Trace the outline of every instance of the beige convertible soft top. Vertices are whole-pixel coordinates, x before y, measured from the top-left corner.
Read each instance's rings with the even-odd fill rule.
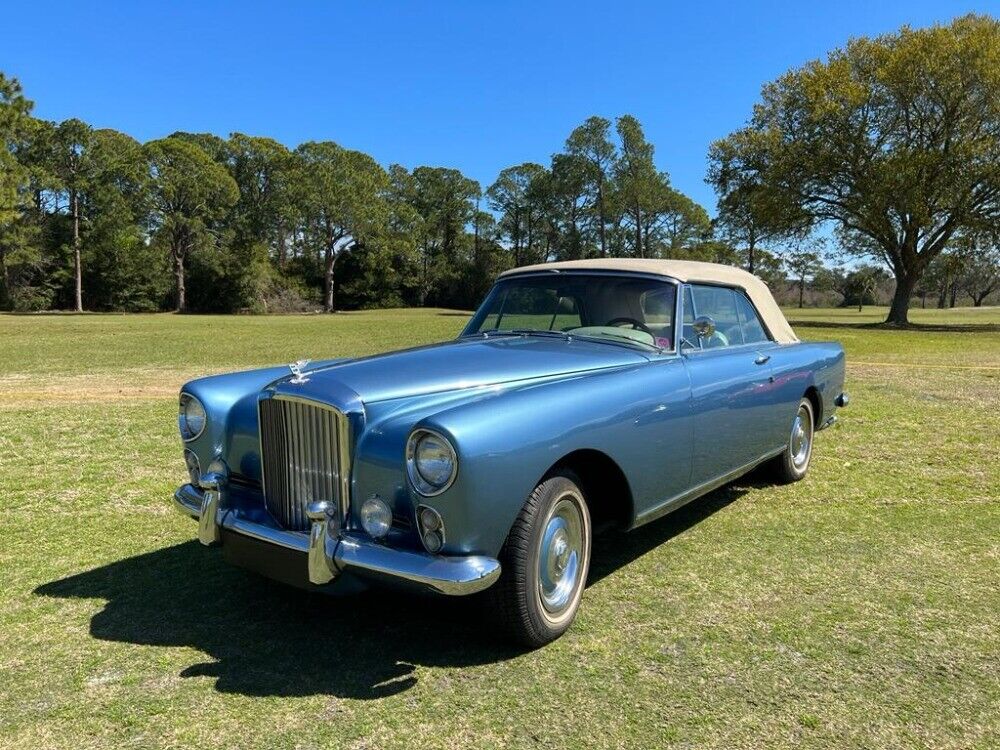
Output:
[[[512,269],[501,274],[500,278],[528,272],[558,272],[575,270],[633,272],[658,275],[674,279],[681,282],[722,284],[740,288],[745,291],[761,316],[764,323],[776,341],[780,343],[796,343],[798,339],[779,308],[766,284],[759,278],[741,269],[725,265],[695,261],[647,259],[609,258],[546,263]]]

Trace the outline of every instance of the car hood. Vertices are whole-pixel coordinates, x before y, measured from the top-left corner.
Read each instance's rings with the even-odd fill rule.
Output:
[[[305,382],[294,383],[291,375],[272,384],[275,392],[325,401],[333,394],[349,390],[365,403],[563,375],[641,363],[649,360],[642,353],[617,344],[532,336],[498,336],[468,338],[319,367],[307,372]]]

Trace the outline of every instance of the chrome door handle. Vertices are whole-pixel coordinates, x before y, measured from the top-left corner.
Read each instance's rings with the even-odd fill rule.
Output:
[[[770,359],[770,355],[759,354],[753,362],[757,365],[762,365],[767,363]]]

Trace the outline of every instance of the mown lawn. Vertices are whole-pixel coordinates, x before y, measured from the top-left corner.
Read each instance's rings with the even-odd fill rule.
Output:
[[[195,524],[170,510],[169,495],[184,475],[175,425],[176,388],[191,375],[299,359],[361,354],[450,337],[466,320],[462,313],[405,310],[302,317],[0,316],[0,748],[217,747],[233,748],[568,747],[1000,747],[1000,309],[913,312],[925,330],[895,331],[866,327],[885,311],[788,311],[803,338],[841,339],[848,351],[851,403],[837,426],[819,436],[811,476],[795,486],[775,487],[749,477],[633,534],[601,537],[579,621],[563,639],[537,652],[522,653],[495,643],[473,604],[376,593],[330,600],[281,587],[225,565],[218,553],[195,543]]]

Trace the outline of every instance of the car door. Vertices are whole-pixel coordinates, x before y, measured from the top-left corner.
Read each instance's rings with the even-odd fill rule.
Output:
[[[745,341],[737,289],[721,286],[691,284],[684,289],[683,336],[681,352],[691,381],[693,435],[693,447],[691,485],[695,487],[737,470],[755,461],[769,450],[771,417],[766,398],[772,379],[767,350],[771,342]],[[703,316],[710,317],[716,326],[713,336],[698,337],[693,322]]]
[[[736,298],[744,344],[752,347],[758,356],[755,361],[764,360],[768,371],[768,380],[766,384],[761,384],[757,394],[761,402],[760,408],[761,414],[760,435],[766,451],[782,447],[787,439],[790,422],[789,411],[787,407],[787,396],[780,384],[776,383],[777,373],[777,364],[772,358],[778,347],[765,327],[759,314],[746,293],[741,290],[736,290]]]

